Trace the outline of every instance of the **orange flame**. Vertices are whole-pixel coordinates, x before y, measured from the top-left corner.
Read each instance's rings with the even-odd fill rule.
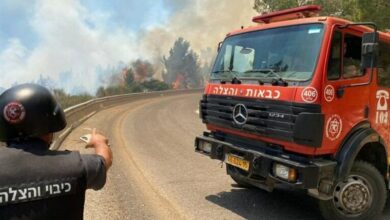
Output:
[[[184,76],[180,74],[178,74],[175,81],[172,83],[172,88],[175,89],[180,89],[182,87],[182,83],[184,79]]]

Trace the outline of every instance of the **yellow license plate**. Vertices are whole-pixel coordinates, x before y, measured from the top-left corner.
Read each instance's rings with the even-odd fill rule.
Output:
[[[227,154],[227,157],[225,162],[236,167],[240,168],[244,170],[249,171],[249,165],[250,165],[249,161],[244,160],[239,157],[229,154]]]

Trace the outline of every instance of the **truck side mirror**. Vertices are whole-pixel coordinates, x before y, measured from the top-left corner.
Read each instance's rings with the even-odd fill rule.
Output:
[[[379,47],[378,44],[379,40],[379,36],[377,32],[367,32],[369,33],[364,33],[362,37],[361,60],[361,66],[362,70],[366,69],[367,68],[373,68],[377,66],[377,60]]]

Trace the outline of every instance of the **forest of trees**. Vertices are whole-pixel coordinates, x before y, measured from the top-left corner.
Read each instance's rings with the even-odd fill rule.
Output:
[[[348,19],[354,21],[368,21],[375,22],[381,30],[390,29],[390,1],[386,0],[254,0],[254,9],[260,13],[290,8],[300,6],[312,4],[320,5],[322,8],[321,15],[331,15]]]
[[[155,74],[156,68],[153,64],[146,60],[137,59],[136,61],[132,62],[129,66],[124,68],[122,72],[118,73],[113,76],[117,80],[112,80],[112,82],[109,86],[105,87],[102,86],[97,89],[96,96],[101,97],[120,94],[133,93],[145,92],[152,91],[158,91],[170,89],[171,87],[170,85],[164,82],[154,79],[153,76]]]
[[[133,62],[127,67],[123,69],[121,73],[114,75],[115,80],[107,87],[99,87],[96,93],[97,97],[128,93],[158,91],[170,89],[179,89],[200,88],[203,84],[203,78],[201,72],[201,66],[198,59],[198,55],[190,48],[190,43],[179,37],[174,43],[167,57],[162,57],[163,69],[159,68],[158,64],[154,64],[146,60],[139,59]],[[162,77],[162,81],[155,79],[154,76],[160,70]]]

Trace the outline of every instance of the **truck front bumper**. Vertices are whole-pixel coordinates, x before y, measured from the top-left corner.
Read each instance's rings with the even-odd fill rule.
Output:
[[[317,159],[309,159],[304,162],[299,162],[290,158],[294,157],[286,153],[273,153],[271,154],[262,148],[246,147],[242,145],[239,146],[226,141],[219,140],[209,133],[205,133],[204,135],[196,137],[195,142],[195,151],[208,156],[212,159],[216,159],[221,161],[226,162],[228,155],[232,155],[250,163],[247,171],[239,168],[233,169],[227,169],[228,174],[232,175],[260,188],[262,188],[268,191],[272,191],[276,183],[280,183],[295,187],[295,188],[310,189],[319,189],[321,180],[331,180],[333,177],[334,169],[337,163],[331,160]],[[275,167],[276,165],[290,168],[295,170],[296,174],[296,179],[293,181],[281,178],[277,175],[275,175]],[[258,142],[261,145],[266,143]]]

